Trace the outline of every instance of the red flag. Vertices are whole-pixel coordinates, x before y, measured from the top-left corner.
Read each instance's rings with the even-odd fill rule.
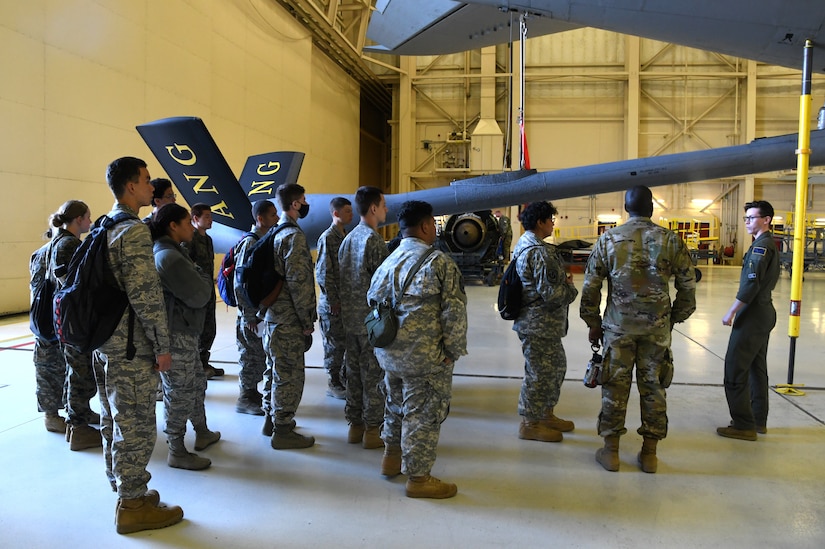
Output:
[[[524,127],[524,122],[522,116],[519,119],[520,132],[521,146],[521,157],[520,159],[521,169],[530,169],[530,163],[529,154],[526,135]]]

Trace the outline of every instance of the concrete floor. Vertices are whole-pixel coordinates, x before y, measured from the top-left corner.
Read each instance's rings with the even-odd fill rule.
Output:
[[[31,549],[61,546],[242,548],[277,547],[692,547],[825,548],[825,371],[821,361],[825,311],[825,273],[806,273],[800,338],[796,349],[795,382],[804,384],[805,396],[770,395],[769,433],[755,443],[719,438],[714,429],[729,422],[721,379],[729,328],[720,324],[738,285],[738,267],[704,267],[696,314],[674,331],[675,379],[668,392],[670,433],[659,446],[659,473],[652,475],[640,472],[635,462],[640,443],[637,393],[630,396],[627,435],[622,440],[620,472],[607,473],[593,459],[601,440],[594,431],[600,391],[583,387],[581,379],[590,352],[576,302],[570,311],[571,331],[565,339],[569,369],[557,413],[578,425],[560,445],[518,440],[516,407],[523,365],[517,336],[493,309],[497,289],[468,285],[470,308],[470,354],[457,363],[451,413],[443,428],[434,475],[458,484],[459,494],[451,500],[415,500],[404,497],[403,476],[389,481],[379,475],[381,452],[347,444],[342,402],[326,397],[319,336],[307,356],[307,382],[297,421],[302,432],[316,436],[317,445],[309,450],[274,451],[260,432],[262,418],[234,413],[238,389],[233,312],[218,304],[219,336],[213,348],[215,363],[228,371],[223,379],[208,382],[207,411],[210,427],[222,431],[223,440],[203,453],[214,461],[211,470],[193,472],[167,468],[160,404],[158,410],[159,436],[149,469],[163,501],[183,506],[186,519],[175,527],[123,536],[115,534],[113,519],[116,497],[108,488],[100,451],[70,452],[62,436],[46,432],[35,402],[30,333],[23,317],[0,320],[0,502],[0,546]],[[786,382],[789,351],[787,308],[791,282],[785,273],[773,295],[780,316],[769,350],[771,383]]]

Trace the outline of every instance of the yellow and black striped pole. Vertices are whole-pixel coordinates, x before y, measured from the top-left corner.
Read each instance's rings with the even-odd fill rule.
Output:
[[[800,99],[799,118],[798,149],[796,149],[797,161],[796,197],[794,213],[793,254],[791,277],[792,281],[790,301],[788,334],[790,338],[789,362],[787,384],[777,384],[777,392],[792,395],[803,395],[802,391],[796,389],[793,382],[796,346],[800,330],[800,322],[803,272],[807,229],[805,221],[806,217],[809,160],[811,152],[810,147],[810,126],[812,65],[813,43],[810,39],[805,41],[802,77],[802,91]]]

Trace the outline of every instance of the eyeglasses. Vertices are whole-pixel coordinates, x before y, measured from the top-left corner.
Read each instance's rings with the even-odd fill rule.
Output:
[[[176,199],[176,194],[174,193],[170,193],[172,194],[165,194],[161,197],[164,199],[168,200],[172,199]]]
[[[747,223],[759,218],[764,218],[769,216],[744,216],[743,219],[744,222]]]

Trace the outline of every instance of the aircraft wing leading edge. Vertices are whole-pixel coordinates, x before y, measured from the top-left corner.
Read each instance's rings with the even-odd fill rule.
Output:
[[[394,214],[402,202],[412,199],[430,201],[436,214],[447,215],[514,205],[540,200],[556,200],[585,195],[622,191],[640,185],[651,187],[749,175],[796,168],[797,158],[795,152],[799,136],[791,135],[757,139],[748,144],[701,151],[630,160],[536,173],[532,171],[516,172],[509,181],[491,180],[499,176],[483,176],[456,182],[451,186],[386,196],[390,213],[387,224],[395,222]],[[810,166],[825,166],[825,130],[811,131],[811,145]]]
[[[428,55],[459,52],[510,41],[510,15],[525,12],[532,14],[528,21],[529,37],[537,36],[586,26],[678,44],[801,70],[805,40],[812,40],[816,49],[813,71],[825,73],[825,3],[821,0],[708,0],[689,2],[658,0],[643,2],[635,0],[472,0],[465,2],[446,0],[386,0],[371,16],[367,37],[380,45],[364,49],[402,55]],[[519,39],[515,30],[512,40]]]
[[[392,0],[387,5],[383,13],[376,11],[371,14],[367,37],[379,45],[364,47],[366,51],[407,55],[432,55],[455,52],[484,47],[519,39],[519,21],[517,13],[500,10],[497,6],[457,2],[450,0],[416,0],[412,2],[400,2]],[[529,31],[530,37],[576,29],[582,25],[545,17],[530,18]]]

